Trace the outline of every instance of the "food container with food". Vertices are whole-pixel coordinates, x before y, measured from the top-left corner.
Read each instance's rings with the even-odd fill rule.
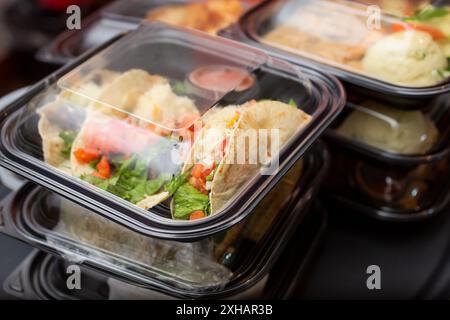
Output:
[[[253,210],[289,170],[299,165],[301,157],[343,108],[345,95],[338,81],[306,67],[296,67],[244,45],[200,32],[178,29],[158,24],[144,24],[137,30],[120,39],[90,59],[84,57],[38,83],[1,113],[0,164],[5,167],[83,206],[142,234],[166,239],[189,240],[199,239],[213,235],[251,218]],[[218,66],[209,73],[200,72],[200,80],[192,76],[199,69],[204,70],[205,66]],[[251,86],[242,86],[250,80]]]
[[[352,90],[385,101],[399,108],[414,109],[423,107],[424,103],[433,97],[450,91],[450,72],[448,59],[450,55],[450,32],[448,28],[450,16],[450,7],[428,8],[426,14],[419,13],[414,17],[403,20],[367,10],[367,6],[347,1],[320,0],[316,1],[308,0],[293,1],[285,0],[265,1],[249,11],[234,25],[220,33],[224,36],[232,38],[262,49],[274,56],[283,58],[294,63],[307,61],[321,70],[338,76]]]
[[[250,7],[260,0],[251,1],[237,0],[129,0],[118,0],[109,5],[83,20],[81,30],[69,30],[61,34],[53,41],[38,52],[37,58],[41,61],[57,64],[65,64],[91,49],[100,46],[118,36],[136,28],[143,21],[158,21],[181,27],[191,28],[214,34],[219,30],[226,27],[235,22]]]
[[[61,256],[70,262],[86,265],[103,271],[112,276],[174,297],[189,298],[224,298],[241,294],[261,282],[268,274],[286,247],[296,248],[300,266],[306,262],[323,225],[315,220],[316,212],[309,209],[323,179],[328,165],[327,152],[322,144],[316,144],[310,152],[305,155],[301,166],[294,167],[290,175],[286,176],[256,208],[250,219],[205,239],[187,242],[183,242],[146,237],[99,216],[43,188],[29,183],[16,193],[9,196],[1,205],[1,212],[4,225],[0,230],[8,235],[27,242],[36,247]],[[301,236],[292,237],[300,229]],[[287,245],[295,240],[295,245]]]
[[[326,180],[326,194],[360,211],[382,219],[403,221],[429,217],[439,212],[450,203],[450,186],[448,177],[450,170],[450,131],[448,125],[450,118],[450,104],[449,95],[436,98],[426,109],[409,111],[396,109],[382,103],[363,98],[351,97],[345,112],[335,121],[327,133],[327,137],[332,155],[332,172]]]

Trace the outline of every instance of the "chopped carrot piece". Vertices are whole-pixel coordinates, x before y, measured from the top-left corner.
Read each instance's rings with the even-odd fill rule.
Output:
[[[111,168],[107,157],[105,156],[103,156],[101,160],[97,165],[97,168],[99,175],[105,179],[109,179],[111,175]]]
[[[438,29],[424,24],[412,22],[407,22],[409,23],[395,23],[391,25],[392,32],[399,32],[407,30],[413,30],[425,32],[429,34],[433,37],[434,40],[439,40],[446,39],[446,35],[441,31]]]
[[[205,217],[205,215],[203,211],[195,211],[191,213],[189,217],[189,220],[195,220],[200,219]]]
[[[87,164],[94,160],[98,159],[100,155],[99,156],[99,152],[85,149],[78,149],[74,151],[74,155],[78,162],[82,163],[83,164]]]
[[[191,176],[195,178],[201,178],[202,176],[202,174],[205,168],[202,164],[195,164],[192,169],[191,172]]]

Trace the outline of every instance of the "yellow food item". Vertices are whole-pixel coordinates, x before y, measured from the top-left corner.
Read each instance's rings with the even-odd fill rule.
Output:
[[[429,86],[439,82],[443,79],[438,73],[439,70],[445,70],[448,66],[447,59],[439,46],[428,33],[413,30],[409,30],[392,34],[383,38],[369,48],[363,60],[363,70],[369,74],[383,80],[401,85],[412,86]]]
[[[382,30],[369,30],[366,25],[366,16],[350,14],[347,10],[352,9],[348,3],[344,6],[340,3],[333,3],[325,1],[318,1],[303,5],[292,13],[288,10],[279,12],[279,25],[263,36],[263,41],[271,45],[317,60],[322,60],[326,63],[332,63],[345,64],[357,69],[361,69],[361,62],[367,48],[383,36]]]
[[[438,131],[434,123],[420,111],[405,111],[387,107],[380,104],[371,102],[365,104],[354,111],[345,119],[343,123],[336,131],[340,134],[386,151],[404,154],[423,154],[432,149],[438,138]]]
[[[153,10],[147,14],[147,19],[151,21],[160,21],[172,25],[196,29],[202,31],[215,34],[221,29],[226,27],[236,21],[244,12],[244,8],[239,0],[208,0],[203,2],[195,3],[172,5],[163,6]]]

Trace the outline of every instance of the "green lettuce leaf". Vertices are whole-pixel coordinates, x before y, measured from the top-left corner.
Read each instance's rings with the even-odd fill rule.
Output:
[[[440,7],[435,7],[430,5],[418,11],[414,16],[403,19],[406,21],[427,21],[436,18],[442,17],[448,15],[450,12],[447,8],[443,7],[439,8]]]
[[[137,157],[131,157],[127,160],[116,158],[111,161],[117,169],[114,175],[109,179],[102,179],[87,175],[80,176],[82,180],[86,181],[123,199],[131,202],[135,204],[145,198],[145,197],[153,194],[160,190],[166,181],[170,180],[170,175],[166,174],[161,174],[156,178],[148,181],[148,161],[136,158]]]
[[[70,155],[73,143],[77,135],[77,132],[73,131],[62,131],[59,133],[59,137],[64,141],[64,145],[61,151],[61,155],[66,159],[70,159]]]
[[[170,195],[173,195],[179,187],[183,184],[187,182],[189,174],[189,172],[186,172],[181,174],[176,175],[164,186],[164,190],[168,192],[169,192]]]
[[[203,211],[207,216],[210,212],[209,196],[200,192],[188,183],[184,183],[177,189],[174,195],[173,202],[174,200],[173,215],[175,219],[181,219],[185,220],[188,219],[190,214],[195,211]]]

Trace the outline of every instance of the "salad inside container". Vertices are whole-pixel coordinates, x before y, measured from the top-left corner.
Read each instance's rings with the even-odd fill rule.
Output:
[[[138,30],[129,34],[100,53],[67,73],[54,75],[40,84],[25,98],[20,100],[3,115],[4,160],[34,181],[40,182],[86,206],[148,235],[158,229],[158,235],[163,237],[192,232],[191,225],[199,226],[226,214],[230,220],[220,217],[221,228],[239,222],[297,160],[342,106],[342,88],[331,79],[323,79],[313,71],[309,74],[246,46],[193,31],[188,32],[159,25],[142,25]],[[334,101],[326,91],[330,89],[338,96]],[[201,237],[203,229],[195,229],[195,236]],[[26,165],[26,173],[16,165]]]
[[[400,19],[382,14],[380,10],[369,10],[367,6],[347,1],[321,0],[317,1],[305,0],[298,1],[278,0],[263,5],[246,15],[243,19],[244,29],[250,37],[265,45],[304,57],[336,68],[340,70],[382,81],[389,84],[409,88],[424,88],[447,82],[449,78],[450,37],[449,28],[450,10],[448,6],[437,7],[425,6],[410,17]]]

